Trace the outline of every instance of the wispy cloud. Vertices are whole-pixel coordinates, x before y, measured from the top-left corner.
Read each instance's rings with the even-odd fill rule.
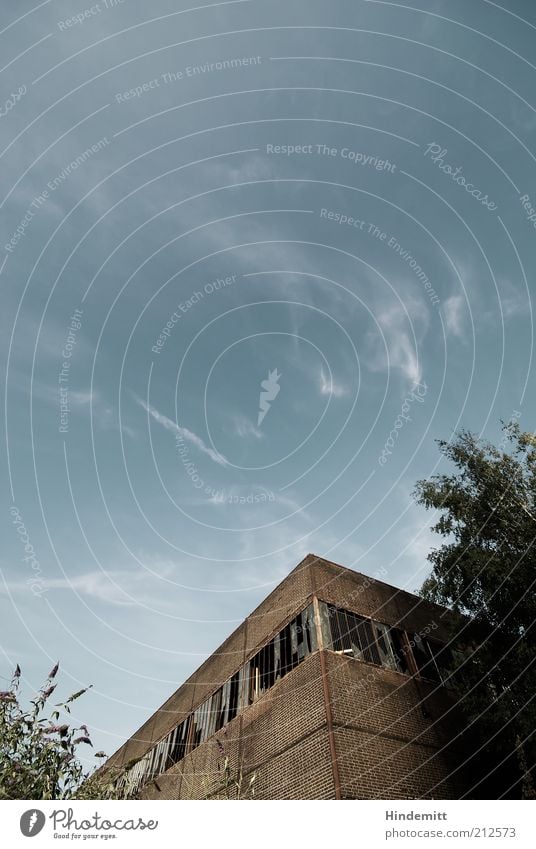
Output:
[[[97,404],[99,400],[99,397],[97,393],[87,390],[89,391],[71,391],[69,396],[71,404],[78,406],[83,406],[91,404]]]
[[[252,421],[245,417],[239,416],[235,416],[232,423],[234,434],[242,438],[246,438],[252,436],[257,439],[262,439],[264,435],[253,423]]]
[[[463,311],[464,299],[462,295],[453,295],[445,301],[441,309],[447,329],[453,335],[459,337],[463,336],[464,328],[464,322]]]
[[[340,383],[338,383],[331,377],[327,377],[322,367],[321,366],[318,378],[319,390],[321,395],[329,395],[333,397],[338,398],[348,395],[349,391],[347,387]]]
[[[422,376],[422,369],[419,354],[419,341],[428,325],[428,311],[421,301],[411,298],[406,292],[404,304],[397,303],[380,304],[376,311],[376,318],[384,336],[383,341],[377,332],[368,334],[368,341],[373,353],[367,362],[371,371],[383,371],[387,369],[397,369],[413,384],[420,383]]]
[[[156,421],[165,429],[174,433],[192,444],[202,453],[206,454],[211,460],[219,465],[224,466],[228,466],[228,460],[220,453],[207,446],[199,436],[186,428],[180,426],[175,422],[161,413],[154,407],[135,395],[136,402]]]
[[[107,572],[103,570],[96,570],[69,576],[54,578],[43,578],[41,585],[44,591],[67,591],[83,597],[97,600],[109,604],[121,606],[138,606],[141,598],[147,601],[147,592],[150,588],[154,589],[154,574],[144,570],[130,570],[124,569]],[[27,581],[8,581],[4,584],[0,584],[0,591],[4,590],[10,593],[29,592]]]
[[[100,393],[96,390],[68,390],[65,399],[60,398],[59,390],[61,385],[48,384],[38,381],[34,381],[31,388],[31,392],[34,400],[39,400],[51,405],[58,406],[62,400],[66,400],[72,413],[86,414],[90,408],[94,425],[101,430],[108,431],[113,430],[120,431],[135,440],[137,435],[134,430],[123,422],[119,422],[117,411],[105,401]],[[21,386],[23,382],[21,377]]]

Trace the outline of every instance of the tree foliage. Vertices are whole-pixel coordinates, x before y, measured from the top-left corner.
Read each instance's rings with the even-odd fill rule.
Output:
[[[50,712],[49,704],[57,685],[55,680],[60,664],[56,664],[49,674],[45,683],[25,708],[22,703],[20,690],[21,670],[17,664],[8,690],[0,692],[0,800],[19,799],[66,799],[115,798],[115,785],[104,784],[92,770],[86,771],[77,755],[79,745],[92,746],[89,732],[86,725],[75,726],[70,724],[71,705],[90,688],[85,688],[71,695],[66,701],[55,704]],[[105,752],[97,752],[94,757],[105,758]]]
[[[452,474],[440,474],[416,484],[416,502],[441,513],[432,528],[445,542],[427,556],[434,569],[420,591],[425,597],[460,614],[453,641],[466,650],[464,660],[459,660],[453,679],[467,723],[466,738],[471,741],[484,766],[485,780],[474,779],[474,795],[533,796],[536,752],[536,440],[532,434],[522,432],[517,423],[503,426],[504,437],[499,447],[479,440],[471,432],[461,431],[452,442],[439,441],[440,452],[456,468]]]

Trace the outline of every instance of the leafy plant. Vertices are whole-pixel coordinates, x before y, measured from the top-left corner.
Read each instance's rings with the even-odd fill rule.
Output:
[[[55,680],[60,664],[53,666],[45,683],[29,703],[29,709],[22,706],[20,693],[21,669],[17,663],[8,691],[0,691],[0,799],[56,799],[63,800],[77,798],[115,798],[115,784],[106,784],[92,771],[86,772],[77,755],[77,746],[82,745],[92,746],[87,725],[73,726],[68,723],[72,703],[88,691],[89,686],[73,694],[64,702],[53,705],[53,709],[48,716],[49,702],[57,686]],[[96,752],[95,758],[106,758],[105,752]]]
[[[248,778],[244,776],[243,762],[241,761],[236,771],[231,768],[230,759],[221,740],[217,739],[216,742],[219,753],[223,758],[223,762],[218,760],[216,781],[208,785],[205,781],[206,793],[205,798],[215,800],[249,800],[254,798],[256,772]]]
[[[460,614],[459,621],[453,632],[453,641],[466,650],[459,656],[453,680],[467,724],[466,739],[479,754],[486,779],[474,782],[475,792],[487,798],[499,795],[530,797],[536,765],[536,438],[531,434],[522,432],[516,423],[503,426],[504,437],[499,447],[480,440],[470,432],[461,431],[452,442],[439,441],[440,452],[455,466],[454,474],[440,474],[416,484],[417,502],[442,514],[431,529],[445,539],[444,545],[427,555],[434,569],[420,591],[425,597]]]

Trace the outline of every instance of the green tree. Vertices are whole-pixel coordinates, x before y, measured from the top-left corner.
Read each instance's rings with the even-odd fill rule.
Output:
[[[0,692],[0,800],[19,799],[33,799],[116,798],[115,784],[105,782],[91,770],[85,771],[77,755],[77,746],[82,745],[93,746],[86,725],[73,726],[68,723],[72,703],[86,692],[88,687],[73,694],[64,702],[54,705],[54,710],[48,713],[50,700],[57,686],[55,682],[59,664],[55,664],[45,683],[30,702],[28,709],[22,705],[20,691],[21,671],[19,665],[15,668],[9,690]],[[105,752],[97,752],[94,757],[106,758]]]
[[[433,529],[446,541],[427,556],[434,569],[420,591],[430,601],[449,607],[459,615],[453,634],[453,644],[464,649],[463,656],[458,655],[452,680],[466,721],[465,744],[473,744],[470,771],[473,786],[472,795],[478,797],[521,796],[534,798],[536,750],[536,437],[522,432],[517,423],[503,426],[504,437],[499,446],[484,442],[468,431],[461,431],[452,442],[438,441],[440,453],[456,467],[452,474],[440,474],[416,484],[416,502],[441,513]],[[478,762],[482,775],[477,778],[474,768]]]

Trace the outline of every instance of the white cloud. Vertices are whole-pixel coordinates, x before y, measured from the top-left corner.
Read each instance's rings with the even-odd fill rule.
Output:
[[[233,418],[233,429],[235,434],[242,438],[252,436],[257,439],[262,439],[264,435],[247,417],[238,416]]]
[[[80,595],[90,597],[109,604],[131,606],[137,604],[136,599],[129,598],[129,591],[121,587],[132,582],[132,576],[127,572],[112,572],[108,574],[100,571],[96,571],[61,579],[53,579],[43,581],[44,590],[70,590]]]
[[[69,394],[69,399],[72,405],[81,406],[93,404],[97,404],[99,400],[99,397],[97,393],[89,391],[84,392],[82,391],[71,391]]]
[[[147,601],[147,593],[155,587],[155,578],[154,573],[143,569],[133,570],[124,569],[107,572],[103,570],[96,570],[75,575],[58,578],[42,578],[41,585],[45,593],[52,590],[72,592],[83,597],[90,598],[109,604],[121,606],[138,606],[141,601]],[[6,582],[4,587],[9,593],[20,592],[29,593],[27,581]],[[172,571],[170,566],[166,569],[159,569],[159,574],[164,578]]]
[[[118,417],[113,408],[107,405],[97,390],[68,390],[66,399],[72,412],[85,414],[85,409],[90,407],[94,425],[101,430],[119,430],[133,439],[137,438],[134,430],[123,422],[119,423]],[[33,400],[37,399],[51,405],[57,406],[63,400],[59,393],[61,386],[34,381],[32,385],[32,392]],[[20,382],[22,383],[22,376]]]
[[[335,382],[332,377],[327,377],[322,367],[321,366],[318,378],[320,394],[323,395],[329,395],[335,398],[339,398],[348,395],[349,389],[342,384]]]
[[[463,307],[465,298],[461,295],[453,295],[444,302],[441,309],[446,325],[447,329],[452,335],[460,337],[463,335],[464,328]]]
[[[228,466],[228,460],[220,453],[207,446],[199,436],[186,428],[180,426],[166,416],[137,396],[134,396],[137,403],[145,409],[154,420],[167,430],[173,432],[192,444],[201,452],[209,456],[211,460],[219,465]]]
[[[386,359],[384,342],[375,338],[378,354],[369,364],[373,371],[382,371],[387,367],[400,370],[406,378],[414,384],[421,382],[422,374],[422,368],[419,360],[418,339],[415,323],[424,324],[428,314],[418,302],[413,302],[406,309],[398,302],[388,306],[384,306],[377,310],[377,320],[384,334],[388,358]],[[381,348],[377,345],[381,342]]]

